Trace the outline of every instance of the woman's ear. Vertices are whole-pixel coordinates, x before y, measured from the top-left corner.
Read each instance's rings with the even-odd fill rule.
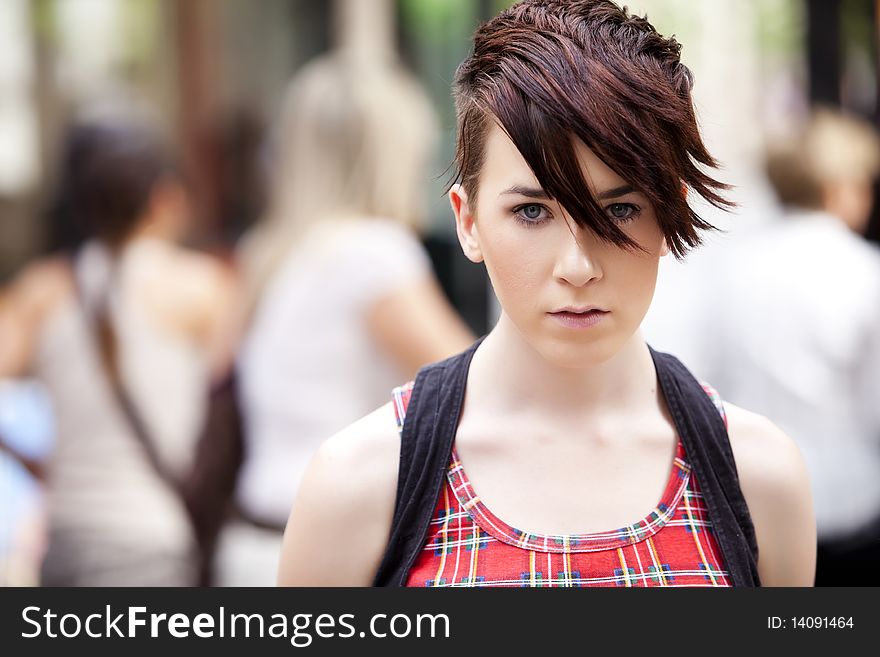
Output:
[[[483,262],[483,256],[480,244],[478,231],[473,210],[470,205],[465,191],[461,184],[454,184],[449,191],[449,198],[455,217],[457,235],[464,254],[468,259],[475,263]]]
[[[661,258],[671,253],[665,236],[662,241],[662,242],[659,254]]]

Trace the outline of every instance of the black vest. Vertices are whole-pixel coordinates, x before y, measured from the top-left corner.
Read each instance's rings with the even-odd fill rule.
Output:
[[[480,339],[466,351],[449,359],[424,367],[417,375],[403,426],[396,502],[389,542],[374,581],[374,586],[404,586],[409,572],[424,544],[431,519],[446,473],[460,416],[469,366]],[[757,567],[757,547],[753,524],[739,485],[737,472],[725,425],[714,404],[694,377],[675,357],[651,349],[659,384],[690,463],[699,483],[724,561],[734,586],[759,586]]]

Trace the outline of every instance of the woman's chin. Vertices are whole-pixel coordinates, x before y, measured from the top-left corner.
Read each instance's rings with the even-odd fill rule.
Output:
[[[603,364],[612,358],[617,351],[608,339],[600,339],[590,342],[553,339],[540,341],[535,347],[539,354],[550,364],[561,369],[589,369]]]

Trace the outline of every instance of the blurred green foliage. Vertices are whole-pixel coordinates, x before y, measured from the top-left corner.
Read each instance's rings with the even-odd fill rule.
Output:
[[[873,0],[843,0],[842,7],[842,30],[845,42],[851,48],[870,52],[873,48],[874,31],[875,27],[870,19]]]
[[[56,30],[56,22],[54,8],[55,4],[55,0],[31,0],[31,11],[32,23],[35,37],[42,41],[54,41]]]
[[[781,58],[787,60],[802,56],[806,25],[805,9],[803,0],[751,0],[755,6],[755,27],[757,31],[757,41],[762,54],[774,58]]]

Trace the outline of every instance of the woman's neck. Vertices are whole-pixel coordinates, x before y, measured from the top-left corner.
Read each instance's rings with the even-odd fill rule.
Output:
[[[588,368],[566,368],[551,363],[529,344],[503,313],[498,323],[480,346],[475,355],[468,380],[468,396],[479,400],[481,408],[495,412],[511,413],[524,408],[564,412],[565,416],[594,414],[598,409],[611,413],[624,412],[655,403],[657,398],[656,374],[649,350],[640,331],[636,332],[613,357],[604,362]]]

